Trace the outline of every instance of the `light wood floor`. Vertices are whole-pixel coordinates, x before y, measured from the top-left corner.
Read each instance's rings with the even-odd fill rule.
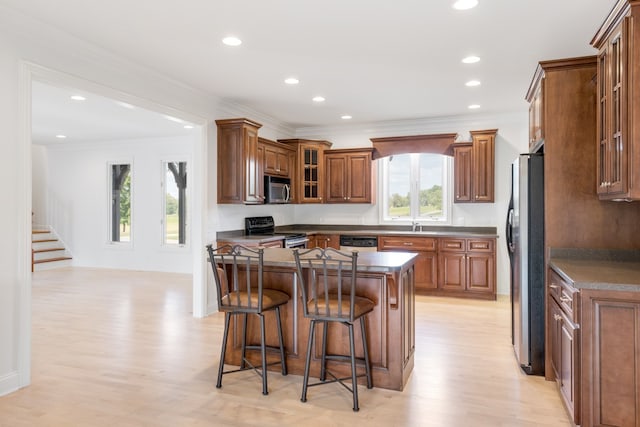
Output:
[[[191,317],[191,277],[187,275],[72,268],[33,273],[33,385],[0,399],[0,426],[284,426],[349,426],[363,423],[367,426],[570,426],[554,384],[537,377],[526,376],[517,368],[510,344],[509,301],[491,302],[419,297],[417,303],[415,368],[405,392],[360,388],[360,413],[352,412],[350,395],[337,384],[310,389],[308,403],[300,403],[301,376],[269,373],[269,396],[262,396],[259,378],[251,372],[225,376],[221,390],[214,387],[224,318],[218,314],[205,319]]]

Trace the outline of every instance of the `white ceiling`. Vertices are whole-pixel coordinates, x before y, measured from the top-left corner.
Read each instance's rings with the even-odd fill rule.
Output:
[[[611,0],[479,0],[479,6],[469,11],[458,11],[451,8],[453,0],[172,0],[0,0],[16,9],[110,51],[151,68],[195,88],[264,113],[294,127],[340,125],[343,113],[353,116],[351,123],[463,115],[471,114],[468,104],[481,104],[480,113],[526,111],[525,93],[538,61],[595,54],[588,43],[615,2]],[[34,128],[48,111],[55,111],[60,121],[69,103],[60,105],[47,96],[56,91],[42,88],[34,92],[34,108],[42,113],[34,122]],[[229,33],[240,37],[244,43],[236,49],[223,45],[220,40]],[[481,62],[470,65],[462,64],[460,59],[470,54],[481,56]],[[284,78],[294,75],[301,83],[294,87],[283,84]],[[463,84],[470,79],[481,80],[481,87],[469,88]],[[313,104],[311,97],[322,94],[327,100],[322,104]]]

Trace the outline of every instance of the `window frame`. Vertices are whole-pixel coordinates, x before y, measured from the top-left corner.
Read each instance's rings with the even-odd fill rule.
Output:
[[[134,245],[134,232],[135,228],[133,227],[135,215],[135,182],[134,163],[133,159],[124,159],[117,161],[107,161],[106,186],[107,211],[106,226],[106,242],[108,247],[113,247],[129,249],[133,249]],[[129,226],[130,228],[129,241],[112,241],[112,222],[113,218],[112,201],[112,176],[113,166],[118,165],[123,165],[125,164],[129,164],[130,190],[130,208],[129,206],[130,220]]]
[[[411,165],[410,178],[411,182],[410,189],[411,198],[410,203],[410,209],[411,217],[391,217],[387,215],[389,202],[388,192],[389,172],[388,168],[389,164],[389,156],[378,159],[378,170],[380,171],[378,180],[379,219],[379,224],[409,225],[416,223],[423,226],[444,225],[451,225],[453,220],[453,160],[452,156],[442,155],[443,159],[443,219],[438,219],[416,216],[419,212],[418,180],[419,174],[419,165],[418,156],[421,154],[430,154],[439,155],[434,153],[402,153],[394,155],[410,155],[416,159],[411,158]]]
[[[191,246],[191,214],[192,210],[190,204],[192,197],[191,185],[193,181],[189,179],[193,175],[191,165],[191,159],[184,156],[168,156],[161,159],[160,164],[160,244],[161,248],[172,250],[189,250]],[[166,214],[166,196],[167,164],[172,162],[177,163],[186,162],[187,184],[185,195],[186,200],[185,237],[185,244],[175,243],[167,243],[166,238],[166,228],[165,224]]]

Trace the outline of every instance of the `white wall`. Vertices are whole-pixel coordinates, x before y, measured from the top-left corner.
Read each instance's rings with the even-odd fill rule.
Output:
[[[47,148],[48,170],[47,188],[48,202],[46,212],[47,224],[51,225],[72,253],[74,266],[112,268],[188,273],[192,272],[191,234],[187,238],[187,245],[181,248],[162,245],[162,190],[160,186],[163,176],[162,164],[166,161],[187,161],[189,179],[193,176],[193,146],[200,134],[198,129],[193,129],[193,137],[107,141],[99,143],[56,144]],[[108,163],[130,163],[132,180],[132,244],[111,244],[109,233],[110,192]],[[190,185],[187,190],[187,212],[194,212]]]
[[[208,219],[217,217],[215,179],[216,172],[215,153],[216,136],[214,120],[222,118],[249,117],[263,123],[265,130],[274,129],[281,133],[291,135],[293,131],[281,131],[281,125],[266,115],[233,105],[122,58],[55,28],[34,20],[0,4],[0,122],[0,149],[3,155],[3,166],[0,170],[2,182],[8,183],[3,192],[5,210],[0,210],[0,220],[3,225],[3,237],[0,241],[0,396],[30,383],[30,306],[31,292],[30,257],[30,239],[32,192],[30,125],[30,83],[32,79],[82,89],[176,117],[204,126],[194,157],[194,181],[201,185],[193,197],[195,219],[192,223],[193,248],[194,316],[206,315],[206,261],[203,250],[205,243],[213,239],[219,224]]]
[[[4,182],[3,195],[3,209],[0,209],[0,221],[3,231],[0,241],[0,395],[26,384],[29,380],[29,368],[20,357],[24,350],[28,351],[30,326],[23,316],[25,310],[29,316],[29,307],[26,303],[30,297],[30,284],[26,269],[27,242],[26,235],[30,220],[30,200],[26,188],[30,186],[22,169],[28,166],[24,160],[26,153],[17,144],[21,136],[19,91],[20,92],[18,51],[8,40],[2,37],[2,18],[0,18],[0,94],[0,130],[0,149],[2,153],[3,165],[0,169],[0,182]],[[17,209],[14,207],[26,205],[27,209]]]
[[[520,153],[528,151],[528,118],[525,110],[520,114],[507,113],[500,115],[480,115],[418,120],[412,120],[330,128],[312,128],[298,129],[296,136],[301,138],[324,139],[331,141],[334,148],[368,147],[372,146],[370,138],[445,133],[458,133],[458,141],[471,141],[470,130],[497,129],[495,164],[495,203],[485,204],[453,204],[452,218],[463,225],[496,227],[499,237],[497,241],[497,290],[499,294],[509,294],[509,262],[504,238],[506,214],[510,193],[510,164]],[[295,205],[294,223],[355,224],[379,224],[379,205],[332,205]]]

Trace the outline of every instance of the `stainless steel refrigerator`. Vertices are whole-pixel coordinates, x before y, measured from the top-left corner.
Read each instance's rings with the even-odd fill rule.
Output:
[[[506,224],[506,237],[511,267],[511,288],[512,340],[516,358],[523,371],[529,374],[544,375],[544,326],[545,320],[544,299],[545,277],[544,234],[544,158],[542,154],[530,154],[522,154],[512,163],[512,188]]]

